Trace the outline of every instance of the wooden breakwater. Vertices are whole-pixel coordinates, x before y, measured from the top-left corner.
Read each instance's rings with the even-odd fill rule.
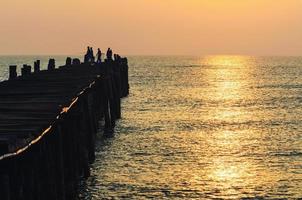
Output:
[[[107,60],[100,64],[88,63],[81,63],[79,59],[67,58],[66,65],[55,69],[55,60],[50,59],[47,70],[40,70],[40,61],[36,61],[34,65],[34,72],[31,72],[31,66],[23,65],[21,76],[17,76],[16,66],[10,66],[10,79],[0,83],[0,200],[17,200],[21,199],[32,200],[60,200],[75,199],[79,177],[89,177],[89,164],[94,161],[96,133],[100,126],[104,128],[104,134],[112,134],[116,119],[121,118],[121,98],[127,96],[129,91],[128,78],[128,65],[126,57],[115,60]]]

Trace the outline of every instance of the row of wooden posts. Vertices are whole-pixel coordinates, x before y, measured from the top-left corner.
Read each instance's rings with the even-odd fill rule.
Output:
[[[129,94],[128,73],[128,65],[127,58],[122,58],[118,60],[106,60],[102,63],[81,63],[79,59],[66,58],[66,65],[56,68],[54,59],[50,59],[47,70],[40,70],[40,61],[34,62],[34,72],[31,72],[31,66],[25,64],[21,70],[21,76],[17,76],[17,66],[10,66],[9,80],[0,83],[0,200],[17,200],[21,199],[36,200],[64,200],[75,199],[77,192],[78,180],[82,177],[88,177],[90,173],[89,164],[95,160],[95,143],[97,131],[103,128],[105,135],[112,135],[116,119],[121,118],[121,99]]]

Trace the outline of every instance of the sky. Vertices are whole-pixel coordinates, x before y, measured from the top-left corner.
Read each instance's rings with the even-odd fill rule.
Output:
[[[104,50],[109,47],[123,55],[207,55],[220,54],[302,56],[302,0],[0,0],[0,55],[26,55],[49,54],[56,55],[81,54],[85,52],[87,46],[99,47]]]

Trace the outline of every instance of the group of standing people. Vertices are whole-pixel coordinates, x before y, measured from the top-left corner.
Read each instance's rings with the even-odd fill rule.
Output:
[[[87,51],[85,55],[84,60],[85,63],[90,62],[94,62],[95,60],[94,53],[93,52],[93,48],[88,46],[87,49]]]
[[[95,62],[95,57],[93,52],[93,48],[88,46],[87,49],[87,51],[85,55],[84,60],[85,64],[87,62]],[[99,47],[96,54],[96,63],[101,63],[102,61],[102,53]],[[106,55],[107,60],[112,60],[113,53],[110,47],[109,49],[108,47]],[[116,60],[120,58],[120,56],[116,54],[114,54],[114,59]]]

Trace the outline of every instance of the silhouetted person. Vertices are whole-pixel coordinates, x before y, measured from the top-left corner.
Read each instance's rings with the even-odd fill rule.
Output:
[[[88,45],[87,50],[87,51],[85,55],[84,60],[85,63],[89,62],[90,58],[90,48]]]
[[[90,62],[94,62],[95,60],[94,53],[93,52],[93,48],[88,46],[87,48],[87,52],[84,58],[84,62],[86,63]]]
[[[100,48],[98,48],[98,51],[96,55],[97,57],[97,63],[101,63],[101,58],[102,54]]]
[[[93,48],[91,46],[90,51],[90,61],[93,62],[95,61],[94,53],[93,52]]]
[[[112,50],[109,48],[108,48],[106,56],[108,60],[112,60]]]

